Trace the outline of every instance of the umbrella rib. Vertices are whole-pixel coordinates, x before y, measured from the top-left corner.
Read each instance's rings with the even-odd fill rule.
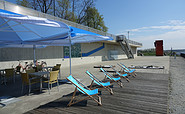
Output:
[[[21,24],[16,24],[14,25],[1,28],[2,30],[5,29],[12,27],[19,25]]]
[[[0,27],[4,25],[10,21],[9,19],[8,21],[7,21],[0,25]]]
[[[26,26],[22,25],[22,26],[31,32],[38,36],[42,38],[45,38],[36,33],[32,31],[28,28]]]
[[[0,31],[5,32],[31,32],[29,31],[16,31],[6,30],[0,29]]]

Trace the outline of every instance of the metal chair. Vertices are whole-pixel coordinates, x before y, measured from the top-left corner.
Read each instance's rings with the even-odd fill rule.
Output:
[[[55,70],[57,71],[52,71],[50,72],[50,76],[47,78],[43,77],[42,79],[43,81],[41,82],[46,83],[48,83],[48,89],[50,95],[50,89],[52,88],[52,84],[57,83],[57,88],[59,92],[59,88],[58,85],[59,87],[58,78],[59,70]],[[51,88],[50,86],[51,84]]]
[[[29,90],[28,95],[30,95],[31,89],[31,85],[38,83],[41,83],[41,78],[36,76],[29,76],[29,73],[33,73],[34,70],[27,70],[27,73],[21,73],[22,83],[22,89],[21,93],[23,93],[24,86],[29,86]],[[41,90],[41,85],[40,87],[40,92]]]
[[[5,69],[4,82],[6,86],[7,80],[9,78],[13,78],[14,84],[15,82],[15,72],[13,68],[9,69]]]

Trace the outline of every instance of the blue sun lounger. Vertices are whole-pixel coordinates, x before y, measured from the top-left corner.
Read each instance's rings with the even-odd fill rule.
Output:
[[[129,82],[130,80],[127,78],[128,74],[121,74],[110,65],[111,68],[115,71],[117,75],[125,79]]]
[[[93,83],[95,83],[100,86],[104,88],[108,91],[109,91],[112,96],[113,92],[111,88],[108,86],[111,86],[110,82],[103,82],[101,81],[91,73],[88,71],[86,71],[86,75],[87,73],[92,80],[92,84],[91,82],[90,89],[92,87]]]
[[[99,96],[98,95],[98,89],[91,90],[85,86],[71,75],[66,78],[66,79],[72,83],[76,88],[75,89],[72,97],[69,103],[68,102],[68,106],[70,106],[77,103],[90,98],[92,99],[97,103],[99,104],[97,105],[102,105],[101,101],[101,97]],[[85,95],[86,95],[88,96],[84,98],[76,101],[74,101],[77,90],[84,94]],[[98,100],[93,97],[93,96],[97,96],[98,98]]]
[[[119,77],[114,77],[109,73],[102,68],[99,69],[105,74],[105,78],[107,78],[113,82],[115,82],[121,87],[123,87],[123,84],[121,82],[121,78]],[[118,82],[119,82],[119,83],[118,84]]]
[[[130,69],[128,68],[122,63],[119,64],[117,63],[122,69],[123,71],[128,73],[135,77],[137,74],[134,72],[137,70],[133,69]]]

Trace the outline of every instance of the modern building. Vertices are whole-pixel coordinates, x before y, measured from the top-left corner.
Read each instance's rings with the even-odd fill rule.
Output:
[[[3,0],[0,0],[0,9],[2,9],[13,12],[25,15],[28,15],[37,17],[41,17],[58,21],[61,21],[71,26],[82,29],[102,35],[106,36],[110,36],[114,38],[114,40],[112,41],[105,41],[90,43],[75,44],[72,48],[72,65],[76,65],[81,64],[96,62],[104,60],[122,59],[127,58],[133,58],[137,56],[137,49],[138,47],[142,47],[142,44],[135,41],[130,40],[126,39],[123,35],[118,36],[100,31],[95,29],[66,20],[50,15],[31,9],[20,6],[16,4],[10,3]],[[0,48],[0,69],[3,68],[8,68],[13,66],[14,67],[18,64],[18,60],[22,61],[23,62],[27,61],[30,62],[33,60],[33,49],[31,48]],[[55,65],[56,63],[60,63],[64,66],[69,66],[68,61],[69,54],[69,50],[68,47],[58,46],[47,46],[49,47],[36,49],[36,59],[40,61],[46,61],[48,65]]]

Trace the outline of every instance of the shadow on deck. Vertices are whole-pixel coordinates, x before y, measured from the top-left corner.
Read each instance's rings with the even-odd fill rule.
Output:
[[[129,83],[122,79],[124,87],[120,88],[117,84],[114,84],[113,87],[114,95],[110,95],[110,93],[103,89],[100,96],[102,97],[102,106],[98,106],[93,100],[86,100],[71,106],[72,107],[67,107],[67,105],[70,100],[72,96],[72,93],[62,97],[62,98],[56,100],[31,111],[27,112],[27,114],[44,113],[63,113],[61,114],[70,113],[85,113],[83,114],[90,113],[121,113],[119,114],[126,113],[167,113],[167,107],[168,85],[168,79],[169,75],[167,74],[144,73],[138,73],[137,77],[135,78],[129,77],[131,81]]]

